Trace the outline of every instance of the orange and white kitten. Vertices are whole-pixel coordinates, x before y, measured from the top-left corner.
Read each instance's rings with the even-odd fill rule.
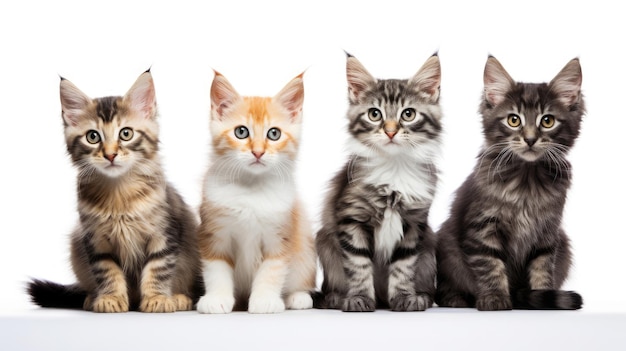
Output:
[[[211,114],[210,127],[213,143],[212,162],[203,184],[203,198],[200,210],[201,222],[198,232],[206,294],[198,301],[197,310],[201,313],[228,313],[234,310],[247,310],[251,313],[275,313],[290,309],[307,309],[312,307],[311,293],[315,287],[316,259],[312,231],[297,197],[294,176],[294,169],[300,137],[304,91],[302,74],[293,79],[274,97],[241,97],[221,73],[216,72],[211,89]]]

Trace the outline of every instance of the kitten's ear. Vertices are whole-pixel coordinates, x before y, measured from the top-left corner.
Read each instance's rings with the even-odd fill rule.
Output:
[[[132,109],[138,112],[141,117],[148,119],[154,118],[156,115],[156,98],[154,84],[150,70],[148,70],[141,75],[140,75],[128,92],[124,95],[123,99],[129,103]]]
[[[582,72],[578,57],[569,61],[566,65],[549,84],[550,89],[556,93],[560,101],[568,108],[574,105],[579,101],[582,81]]]
[[[507,94],[513,86],[515,82],[506,71],[497,59],[493,56],[489,56],[484,71],[484,97],[491,106],[496,106],[504,100]]]
[[[371,86],[376,85],[376,80],[355,57],[346,52],[347,57],[346,68],[347,77],[349,94],[349,98],[352,103],[358,103],[364,92]]]
[[[92,101],[91,99],[68,80],[61,77],[60,88],[60,97],[62,109],[62,115],[65,126],[69,125],[76,126],[82,110],[83,112]]]
[[[294,122],[299,121],[303,107],[304,97],[303,73],[291,80],[280,92],[274,96],[273,100],[278,102],[288,113],[291,121]]]
[[[440,62],[437,52],[428,59],[414,76],[409,80],[409,84],[416,86],[420,94],[432,103],[436,103],[438,100],[440,92],[441,76],[441,69]]]
[[[225,116],[225,112],[241,98],[240,96],[234,88],[229,82],[221,73],[214,71],[214,78],[212,83],[210,95],[211,105],[211,109],[215,114],[211,113],[213,118],[221,119]]]

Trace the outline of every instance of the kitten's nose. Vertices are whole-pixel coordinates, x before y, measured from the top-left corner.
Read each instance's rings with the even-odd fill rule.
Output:
[[[527,144],[531,147],[536,143],[537,139],[536,137],[525,137],[524,139]]]
[[[256,158],[258,160],[263,156],[265,152],[263,151],[252,151],[253,154]]]
[[[385,133],[390,139],[394,139],[393,138],[397,133],[397,131],[385,131]]]
[[[106,159],[108,159],[112,164],[114,160],[117,155],[117,153],[112,153],[114,154],[106,154],[104,155]]]

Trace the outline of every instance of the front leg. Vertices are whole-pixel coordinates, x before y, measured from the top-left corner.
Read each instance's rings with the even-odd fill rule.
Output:
[[[255,275],[251,289],[248,310],[251,313],[278,313],[285,311],[285,304],[282,298],[282,293],[288,269],[286,257],[272,257],[264,259]]]
[[[165,244],[163,249],[159,251],[151,253],[146,260],[142,271],[140,284],[141,300],[139,310],[143,312],[174,312],[178,309],[189,309],[189,301],[172,298],[172,281],[175,273],[178,250],[175,246]]]
[[[112,253],[112,249],[106,240],[97,240],[96,235],[92,232],[87,232],[82,238],[75,242],[78,247],[82,247],[81,251],[86,257],[91,275],[89,278],[95,282],[95,289],[87,297],[84,304],[84,309],[100,313],[127,312],[129,309],[129,301],[126,278],[120,264],[119,258]]]
[[[529,285],[531,290],[554,289],[554,280],[555,258],[554,250],[539,250],[534,257],[531,257],[529,261],[528,270]]]
[[[509,310],[513,308],[510,294],[506,264],[503,259],[504,255],[504,251],[496,230],[497,219],[485,219],[468,230],[461,246],[465,256],[466,262],[473,273],[473,277],[476,285],[476,308],[479,310],[489,311],[500,310]]]
[[[374,274],[373,255],[370,244],[361,225],[353,224],[354,225],[340,227],[339,239],[341,248],[342,261],[346,280],[347,289],[346,296],[343,302],[342,310],[348,312],[367,312],[374,311],[376,307],[374,280],[373,278]]]
[[[394,311],[423,311],[432,306],[435,287],[436,265],[434,235],[429,227],[425,224],[419,226],[423,235],[419,236],[416,231],[405,231],[403,239],[393,253],[389,266],[389,288],[388,292],[390,309]]]

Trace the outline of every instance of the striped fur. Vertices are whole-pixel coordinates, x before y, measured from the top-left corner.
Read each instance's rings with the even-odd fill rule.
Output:
[[[351,159],[332,181],[322,219],[322,229],[317,233],[316,242],[324,277],[321,294],[316,297],[316,307],[340,309],[347,311],[372,311],[377,307],[387,307],[396,311],[423,311],[432,305],[435,288],[435,237],[428,224],[428,215],[437,182],[437,173],[434,162],[439,153],[441,126],[441,110],[438,104],[440,80],[440,66],[437,54],[430,57],[415,76],[408,80],[379,80],[372,77],[356,58],[347,55],[347,72],[350,105],[348,111]]]
[[[196,219],[181,197],[166,181],[158,158],[158,128],[154,88],[151,75],[149,71],[141,75],[126,95],[122,97],[89,98],[67,80],[61,80],[61,99],[68,152],[79,172],[77,182],[79,222],[71,237],[71,263],[79,282],[72,286],[61,286],[50,282],[34,281],[29,284],[29,291],[35,303],[47,307],[75,307],[80,305],[86,310],[98,312],[123,312],[136,309],[145,312],[169,312],[192,309],[195,288],[199,286],[199,256],[195,237]]]
[[[313,307],[310,292],[315,288],[316,260],[311,229],[297,197],[293,173],[299,143],[304,89],[301,75],[295,78],[274,97],[241,97],[223,76],[216,71],[211,90],[212,108],[210,126],[213,139],[213,159],[204,182],[203,202],[200,209],[201,223],[198,232],[206,294],[199,300],[197,308],[200,313],[228,313],[233,310],[247,310],[252,313],[275,313],[290,309],[304,309]]]
[[[457,191],[449,219],[442,226],[438,234],[438,285],[436,299],[437,305],[451,307],[475,307],[480,310],[533,309],[580,309],[583,300],[578,293],[558,290],[566,278],[571,261],[569,241],[561,226],[562,214],[571,177],[570,165],[565,157],[578,135],[581,119],[585,111],[583,98],[580,92],[582,73],[577,59],[571,60],[549,84],[515,83],[495,58],[489,57],[485,69],[485,87],[484,100],[480,108],[486,142],[474,171]]]

